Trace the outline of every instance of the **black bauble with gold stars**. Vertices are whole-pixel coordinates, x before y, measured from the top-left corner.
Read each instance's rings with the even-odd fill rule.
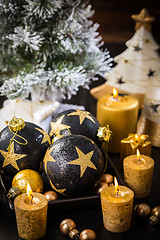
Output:
[[[50,143],[50,138],[48,134],[44,130],[38,126],[32,123],[28,122],[23,122],[23,127],[19,129],[11,125],[9,125],[1,131],[0,136],[0,168],[4,173],[10,177],[12,177],[21,170],[26,169],[30,169],[38,171],[40,167],[40,162],[42,162],[46,151]],[[14,119],[14,123],[17,123],[19,119]]]
[[[49,134],[51,138],[56,134],[65,135],[72,134],[76,134],[85,136],[93,140],[96,144],[100,146],[102,144],[101,143],[97,135],[98,127],[99,129],[100,125],[96,118],[90,113],[90,112],[77,109],[71,109],[62,112],[57,115],[50,124],[50,129]]]
[[[53,190],[63,195],[74,196],[80,196],[85,195],[91,191],[94,187],[97,182],[99,182],[104,170],[104,161],[103,156],[100,150],[96,144],[90,139],[84,136],[72,134],[72,135],[62,137],[53,143],[51,145],[48,149],[45,155],[44,160],[44,169]]]

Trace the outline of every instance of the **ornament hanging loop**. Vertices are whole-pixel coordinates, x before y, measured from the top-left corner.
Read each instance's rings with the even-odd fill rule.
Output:
[[[21,118],[12,117],[14,118],[9,122],[8,126],[10,130],[11,131],[16,132],[17,134],[17,132],[22,130],[25,126],[25,123],[23,119]]]
[[[9,151],[13,141],[14,141],[22,145],[27,145],[28,143],[28,141],[24,138],[21,136],[17,134],[17,132],[22,130],[25,126],[25,123],[23,119],[14,117],[13,118],[8,124],[8,127],[11,132],[13,133],[13,137],[10,140],[9,146],[8,146],[7,150]],[[15,136],[17,136],[23,140],[24,141],[23,143],[16,140],[15,141]]]

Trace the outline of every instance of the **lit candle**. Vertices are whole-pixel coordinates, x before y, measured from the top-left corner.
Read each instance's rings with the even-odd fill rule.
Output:
[[[140,198],[141,198],[145,197],[149,195],[151,190],[152,179],[154,167],[154,161],[151,157],[144,155],[140,155],[140,153],[138,149],[137,150],[137,155],[131,155],[125,158],[123,162],[124,173],[124,177],[125,181],[128,185],[134,192],[135,193],[135,197]]]
[[[138,100],[132,96],[124,95],[126,96],[119,96],[115,88],[113,91],[113,96],[112,94],[108,94],[103,96],[98,100],[97,105],[97,119],[101,125],[102,127],[106,125],[109,125],[110,129],[112,132],[112,136],[110,142],[109,141],[108,151],[116,153],[120,152],[120,142],[123,138],[127,137],[129,133],[133,132],[134,134],[136,131],[137,120],[138,114]]]
[[[125,138],[121,140],[120,155],[121,160],[122,160],[126,157],[130,155],[136,154],[137,147],[140,150],[141,154],[148,155],[146,156],[151,156],[151,142],[149,140],[149,136],[147,135],[142,135],[134,134],[130,133],[127,138]]]
[[[104,227],[108,230],[112,232],[122,232],[126,231],[130,228],[131,224],[132,213],[133,203],[134,194],[132,190],[124,186],[119,186],[115,178],[115,187],[114,185],[104,189],[101,193],[101,204],[102,208],[103,218]]]
[[[27,188],[27,193],[22,194],[17,196],[14,201],[15,210],[17,223],[18,233],[21,238],[31,240],[38,239],[44,236],[46,232],[47,211],[48,203],[48,202],[45,196],[39,193],[32,192],[31,188],[30,187],[28,183]]]

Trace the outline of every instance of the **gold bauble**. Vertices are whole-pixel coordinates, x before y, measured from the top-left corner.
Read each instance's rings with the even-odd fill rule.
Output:
[[[80,239],[81,240],[95,240],[96,238],[96,236],[95,232],[90,229],[85,229],[87,230],[83,230],[80,234],[79,240]]]
[[[70,219],[66,219],[62,221],[60,225],[60,231],[65,235],[69,235],[70,231],[73,231],[71,230],[76,229],[76,225],[74,221]]]
[[[48,191],[44,193],[44,195],[47,199],[48,201],[57,200],[58,199],[58,195],[53,191]]]
[[[110,174],[103,174],[101,178],[101,182],[106,182],[108,184],[113,183],[113,176]]]
[[[145,218],[149,216],[150,214],[151,209],[149,205],[145,203],[141,203],[141,204],[136,205],[134,209],[138,217],[139,216],[141,218]]]
[[[101,182],[96,186],[95,190],[97,194],[100,194],[102,191],[104,189],[110,186],[105,182]]]
[[[21,192],[22,193],[26,193],[27,185],[27,183],[29,183],[33,192],[36,192],[41,193],[43,190],[43,181],[40,175],[35,171],[30,169],[26,169],[17,173],[14,177],[12,181],[12,188],[14,187],[18,187]]]

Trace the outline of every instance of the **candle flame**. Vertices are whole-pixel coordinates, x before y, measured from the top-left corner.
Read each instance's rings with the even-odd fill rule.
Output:
[[[140,161],[140,152],[138,148],[137,151],[137,160]]]
[[[114,182],[115,186],[116,196],[118,196],[119,192],[119,187],[118,182],[116,177],[114,177]]]
[[[116,98],[118,97],[118,93],[116,89],[114,87],[113,90],[113,97]]]
[[[33,196],[33,192],[31,188],[29,183],[27,183],[27,193],[29,201],[32,202]]]

